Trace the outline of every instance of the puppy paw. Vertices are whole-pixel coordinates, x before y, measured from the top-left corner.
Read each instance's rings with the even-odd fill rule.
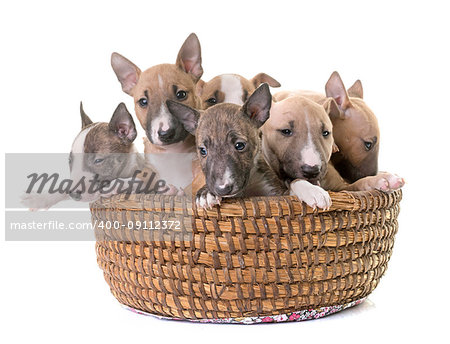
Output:
[[[221,199],[221,197],[213,194],[209,192],[209,190],[204,187],[198,191],[196,198],[196,204],[198,208],[209,209],[210,209],[216,205],[220,205]]]
[[[365,188],[367,191],[374,190],[379,190],[385,192],[392,192],[399,189],[404,186],[405,182],[404,179],[394,174],[389,173],[385,172],[381,172],[374,176],[370,177],[366,177],[367,179],[367,184]]]
[[[167,185],[168,189],[162,194],[166,195],[170,195],[172,196],[179,195],[180,190],[178,188],[171,184],[169,184]]]
[[[296,196],[299,200],[304,202],[313,209],[317,208],[324,209],[329,209],[331,206],[331,199],[327,191],[320,187],[312,184],[307,181],[303,180],[294,180],[290,185],[290,194]]]
[[[43,210],[47,210],[51,207],[59,202],[70,198],[67,194],[61,194],[57,193],[53,194],[43,193],[42,194],[36,193],[26,193],[21,196],[21,203],[31,211]]]

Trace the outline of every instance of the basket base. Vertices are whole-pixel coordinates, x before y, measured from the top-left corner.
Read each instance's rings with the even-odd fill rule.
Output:
[[[255,324],[270,323],[293,322],[318,319],[333,314],[360,304],[365,301],[366,297],[343,305],[330,306],[328,307],[321,307],[314,309],[303,310],[290,313],[270,316],[252,317],[230,318],[206,319],[201,319],[195,320],[161,316],[142,311],[122,304],[124,308],[134,313],[166,320],[171,320],[186,321],[202,323],[229,324],[243,324],[248,325]]]

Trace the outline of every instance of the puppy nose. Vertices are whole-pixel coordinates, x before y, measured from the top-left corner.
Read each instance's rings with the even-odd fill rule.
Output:
[[[69,195],[73,200],[78,201],[81,199],[81,192],[82,191],[78,190],[74,192],[70,192]]]
[[[315,166],[307,165],[306,164],[301,166],[302,174],[303,172],[304,177],[309,178],[314,178],[318,176],[320,171],[320,169],[319,165],[313,165]]]
[[[169,130],[158,130],[158,136],[161,138],[159,139],[168,140],[174,137],[175,133],[175,130],[171,128],[167,129]]]
[[[217,194],[219,195],[217,196],[225,196],[230,194],[232,190],[233,186],[231,183],[230,184],[226,184],[218,185],[216,183],[215,190]]]

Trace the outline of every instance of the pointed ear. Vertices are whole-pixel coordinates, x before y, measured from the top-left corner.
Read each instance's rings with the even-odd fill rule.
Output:
[[[272,97],[267,83],[263,83],[262,85],[257,88],[254,92],[248,99],[241,109],[247,116],[255,122],[258,128],[262,126],[266,122],[270,115],[270,110],[272,103]]]
[[[196,82],[202,76],[203,72],[202,66],[201,49],[199,40],[195,33],[191,33],[185,41],[182,46],[179,52],[177,57],[176,64],[179,68],[187,73],[190,73],[193,77]]]
[[[84,111],[82,102],[80,102],[80,112],[82,123],[82,129],[86,128],[89,125],[93,123],[91,119],[88,117]]]
[[[354,84],[348,89],[348,93],[350,97],[354,97],[363,99],[363,89],[362,84],[360,80],[356,80]]]
[[[115,133],[118,137],[130,143],[134,141],[137,135],[135,124],[131,115],[128,111],[124,103],[120,103],[116,109],[109,123],[109,129]]]
[[[345,119],[346,117],[345,113],[341,110],[339,108],[334,98],[330,97],[328,98],[327,98],[323,104],[323,106],[325,110],[329,116],[331,120],[340,119]]]
[[[250,80],[256,88],[263,83],[267,83],[269,86],[274,87],[280,87],[281,85],[279,82],[267,74],[263,73],[259,73]]]
[[[203,92],[204,87],[206,83],[206,82],[200,79],[199,79],[196,85],[196,94],[199,96],[201,96]]]
[[[173,114],[183,125],[186,131],[187,131],[193,135],[195,135],[195,131],[196,131],[200,115],[200,112],[190,107],[180,103],[170,100],[166,100],[166,104],[171,114]]]
[[[122,86],[122,90],[127,94],[132,95],[132,91],[139,79],[141,72],[139,68],[130,61],[121,55],[117,53],[113,52],[111,56],[111,64],[114,71],[118,79]]]
[[[332,148],[332,153],[334,153],[339,152],[339,148],[338,147],[334,142]]]
[[[347,108],[351,106],[349,98],[347,92],[338,72],[333,72],[325,86],[326,96],[334,98],[339,108],[345,111]]]

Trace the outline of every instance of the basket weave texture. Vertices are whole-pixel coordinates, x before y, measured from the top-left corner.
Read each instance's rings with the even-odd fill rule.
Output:
[[[330,193],[333,202],[330,211],[313,210],[293,197],[263,197],[229,200],[210,210],[196,209],[190,198],[158,195],[118,195],[91,203],[92,219],[96,234],[97,261],[114,296],[124,305],[156,315],[191,320],[233,318],[283,314],[313,308],[346,304],[364,298],[374,290],[385,271],[391,255],[398,226],[399,203],[402,196],[401,190],[388,194],[376,191]],[[180,221],[180,229],[164,230],[137,229],[138,225],[167,220]]]

